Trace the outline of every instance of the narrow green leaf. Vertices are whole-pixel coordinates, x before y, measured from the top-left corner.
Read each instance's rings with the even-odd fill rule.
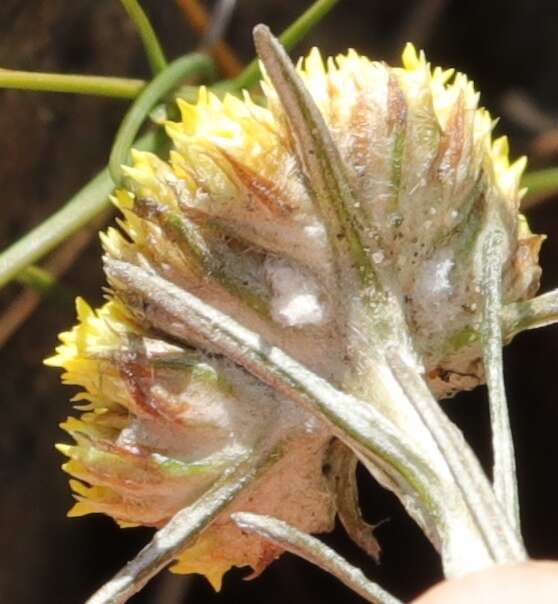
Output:
[[[17,275],[17,281],[23,285],[30,288],[44,296],[55,299],[61,302],[71,302],[75,299],[76,294],[58,282],[57,278],[45,269],[35,266],[29,266]]]
[[[531,205],[529,199],[541,195],[549,195],[558,192],[558,168],[554,167],[537,171],[529,172],[524,175],[520,184],[528,189],[528,197],[524,205],[528,207]]]
[[[112,181],[108,170],[104,170],[88,183],[59,211],[0,254],[0,287],[6,284],[28,265],[42,257],[108,205],[107,198],[112,188]],[[135,98],[145,85],[144,81],[116,78],[96,78],[92,81],[90,76],[60,76],[56,74],[38,74],[0,70],[0,87],[95,94],[128,98]],[[282,34],[281,40],[290,48],[296,43],[325,16],[338,0],[318,0]],[[258,61],[253,61],[234,82],[223,82],[215,89],[236,90],[252,86],[260,76]],[[115,167],[126,161],[122,159],[128,143],[123,134],[118,156],[113,146]],[[139,140],[136,147],[154,151],[154,145],[143,146]],[[114,175],[119,176],[119,171],[116,167]],[[152,135],[146,135],[146,141]],[[52,228],[52,237],[49,232]]]
[[[499,504],[477,459],[470,449],[458,428],[452,424],[440,407],[422,378],[401,357],[398,351],[392,351],[388,356],[389,363],[395,377],[432,436],[440,452],[446,461],[451,474],[459,488],[470,513],[495,561],[499,563],[511,563],[526,560],[524,547],[518,534],[511,527]]]

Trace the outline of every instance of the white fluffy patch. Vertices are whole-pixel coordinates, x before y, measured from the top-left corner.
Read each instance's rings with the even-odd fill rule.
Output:
[[[452,270],[455,264],[452,249],[444,248],[435,254],[419,268],[414,288],[413,297],[414,303],[423,309],[424,315],[435,324],[444,324],[453,319],[456,312],[455,304],[450,303],[455,288],[450,279]]]
[[[454,265],[454,261],[451,257],[451,251],[443,250],[443,252],[435,255],[432,259],[426,261],[421,268],[416,284],[415,291],[419,296],[422,301],[432,297],[451,294],[452,286],[449,279],[450,273]]]
[[[318,325],[323,323],[325,319],[325,309],[319,298],[319,287],[313,278],[296,267],[284,260],[275,258],[268,258],[264,266],[267,278],[271,285],[273,293],[271,304],[272,319],[286,327],[301,327],[305,325]]]

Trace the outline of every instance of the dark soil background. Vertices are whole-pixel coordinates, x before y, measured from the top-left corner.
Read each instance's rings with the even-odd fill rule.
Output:
[[[62,461],[52,444],[64,437],[56,425],[69,413],[68,390],[60,386],[57,373],[40,365],[56,344],[56,334],[74,323],[73,308],[44,301],[29,321],[0,349],[0,602],[67,604],[81,602],[140,548],[151,535],[146,529],[120,530],[108,518],[93,516],[72,520],[64,516],[71,502],[66,476],[58,469]],[[513,155],[534,154],[532,166],[558,164],[558,147],[551,135],[539,136],[558,125],[558,3],[554,0],[429,0],[344,0],[307,40],[300,52],[316,43],[328,54],[352,47],[375,58],[397,60],[403,42],[409,38],[424,48],[432,62],[466,71],[482,91],[482,102],[502,118],[497,130],[511,134]],[[0,247],[4,247],[55,210],[106,162],[113,133],[127,106],[124,101],[0,90]],[[137,35],[117,0],[0,0],[0,66],[19,69],[139,76],[149,76]],[[558,354],[558,327],[520,336],[506,351],[506,372],[517,450],[524,532],[529,552],[536,558],[558,558],[558,518],[556,468],[558,461],[558,408],[555,383]],[[187,602],[224,604],[245,601],[324,603],[355,602],[358,598],[330,577],[287,554],[254,582],[243,582],[244,569],[228,574],[221,594],[215,596],[203,578],[178,578],[165,572],[133,602],[165,604]],[[385,552],[378,567],[349,543],[340,530],[325,539],[403,600],[412,597],[441,577],[440,565],[431,547],[391,495],[362,475],[363,506],[370,521],[382,523],[377,532]],[[239,0],[227,39],[245,60],[252,58],[251,27],[264,21],[280,32],[310,0]],[[490,463],[485,389],[445,402],[449,414],[458,422],[488,467]],[[197,41],[172,0],[144,0],[170,57],[192,50]],[[534,230],[550,235],[542,253],[543,291],[558,286],[558,202],[556,198],[528,213]],[[101,301],[100,249],[96,238],[63,281],[95,304]],[[6,309],[20,288],[13,284],[0,295],[0,311]]]

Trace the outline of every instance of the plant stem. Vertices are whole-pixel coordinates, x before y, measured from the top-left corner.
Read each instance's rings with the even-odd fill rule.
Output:
[[[235,497],[243,489],[256,477],[258,466],[257,460],[252,459],[242,462],[221,478],[202,496],[191,505],[178,511],[168,523],[157,532],[149,544],[140,551],[138,555],[91,597],[85,604],[122,604],[141,589],[149,580],[171,562],[183,550],[190,540],[194,538],[212,522],[215,518]]]
[[[178,86],[186,76],[196,73],[208,74],[212,68],[212,61],[208,56],[201,54],[190,54],[176,60],[170,64],[162,71],[145,87],[129,109],[121,123],[114,141],[109,160],[109,170],[115,185],[119,186],[122,176],[122,165],[127,163],[130,149],[145,119],[156,104]]]
[[[77,258],[91,241],[108,216],[109,212],[105,212],[62,244],[51,256],[42,270],[46,272],[50,279],[55,281],[60,279],[73,265]],[[43,299],[43,295],[32,289],[26,289],[13,300],[5,311],[0,316],[0,350],[31,315]],[[61,285],[55,285],[54,290],[48,292],[47,298],[54,298],[54,303],[72,305],[76,294]],[[34,266],[27,267],[32,270]],[[59,290],[63,287],[63,291]]]
[[[77,193],[60,209],[39,225],[26,234],[0,254],[0,288],[12,279],[26,267],[35,262],[54,248],[62,241],[101,212],[109,203],[108,198],[113,189],[113,182],[107,169],[104,169]],[[155,150],[157,141],[157,132],[150,132],[137,141],[137,147],[148,150]]]
[[[502,311],[502,330],[506,339],[510,339],[522,331],[538,328],[553,324],[558,322],[558,289],[557,289],[527,301],[513,303],[505,306]]]
[[[377,604],[402,604],[399,600],[384,590],[377,584],[368,580],[361,570],[351,565],[332,549],[317,539],[276,518],[245,512],[238,512],[230,516],[240,528],[257,534],[294,554],[299,556],[336,577],[348,587],[370,603]]]
[[[523,176],[521,183],[522,186],[528,188],[528,197],[524,206],[531,207],[535,202],[529,203],[529,199],[536,196],[549,195],[558,192],[558,168],[549,168],[544,170],[529,172]]]
[[[57,278],[47,270],[37,266],[27,266],[16,278],[18,282],[30,288],[44,296],[54,296],[66,301],[71,300],[76,296],[71,292],[58,282]]]
[[[483,268],[484,308],[481,329],[486,377],[488,389],[494,463],[493,470],[493,480],[495,494],[514,529],[520,533],[519,503],[514,448],[504,382],[502,352],[503,345],[501,319],[502,277],[504,233],[496,228],[488,234],[482,250]]]
[[[467,505],[469,511],[495,562],[500,563],[510,563],[524,560],[526,556],[523,545],[515,531],[511,530],[507,517],[503,517],[501,509],[478,461],[455,426],[448,419],[431,393],[423,379],[402,358],[396,351],[389,355],[389,364],[401,388],[411,402],[436,443]]]
[[[0,69],[0,88],[25,90],[84,94],[129,99],[134,99],[146,84],[145,80],[113,77],[31,72]]]
[[[285,30],[279,35],[279,40],[286,49],[290,50],[298,44],[330,11],[335,6],[339,0],[317,0]],[[238,89],[249,89],[256,83],[261,76],[258,59],[254,59],[232,83],[233,88]]]
[[[163,51],[155,32],[146,14],[140,5],[136,0],[121,0],[122,4],[135,25],[142,40],[146,54],[148,60],[152,71],[155,75],[165,69],[167,64]]]
[[[86,185],[60,210],[0,254],[0,287],[6,284],[28,265],[39,259],[104,208],[113,185],[107,168]],[[100,94],[115,96],[115,92],[121,91],[118,96],[134,99],[146,83],[139,80],[127,80],[119,78],[92,78],[88,76],[59,76],[55,74],[32,74],[24,72],[12,72],[0,70],[0,87],[5,82],[4,87],[37,90]],[[332,9],[338,0],[318,0],[285,31],[280,38],[289,49],[293,46]],[[232,90],[251,87],[260,76],[258,63],[255,59],[234,81],[221,83],[221,89]],[[92,89],[87,86],[91,79],[120,84],[115,88],[109,87]],[[154,150],[154,140],[150,144],[144,149]],[[43,77],[41,86],[41,77],[35,80],[36,75]],[[10,74],[19,74],[11,79]],[[119,153],[125,148],[123,143]],[[53,234],[49,234],[49,229],[53,229]],[[138,140],[138,148],[142,147]],[[123,94],[125,88],[127,93]]]

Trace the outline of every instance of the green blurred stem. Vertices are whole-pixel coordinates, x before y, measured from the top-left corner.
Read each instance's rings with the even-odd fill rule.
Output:
[[[291,50],[323,19],[338,2],[340,0],[317,0],[285,30],[279,35],[279,40],[286,50]],[[256,59],[252,61],[232,83],[232,88],[237,89],[249,89],[256,83],[261,76],[259,65],[259,61]]]
[[[73,93],[119,98],[134,99],[146,84],[144,80],[113,77],[31,72],[0,69],[0,88],[17,89],[22,90]]]
[[[16,276],[16,280],[21,284],[31,289],[44,296],[57,299],[64,302],[74,300],[75,294],[67,288],[59,283],[56,277],[47,270],[37,266],[29,266]]]
[[[151,81],[142,91],[129,109],[121,123],[114,141],[109,160],[109,171],[115,184],[119,185],[122,178],[122,165],[127,163],[130,149],[141,127],[149,113],[159,101],[175,89],[182,81],[186,77],[193,74],[210,75],[213,67],[213,62],[207,55],[199,54],[190,54],[176,60],[170,64]]]
[[[136,0],[121,0],[122,4],[135,25],[142,40],[146,54],[148,60],[152,71],[155,75],[162,71],[166,68],[167,64],[163,51],[155,32],[146,14],[140,5]]]
[[[106,199],[112,190],[113,183],[109,170],[105,169],[86,185],[60,210],[0,254],[0,288],[7,283],[26,267],[42,257],[103,209],[107,203]],[[32,73],[0,70],[0,87],[57,92],[67,92],[113,96],[124,98],[135,98],[146,84],[141,80],[87,76]],[[334,7],[338,0],[318,0],[281,34],[280,39],[286,48],[292,48]],[[255,59],[234,81],[221,83],[215,90],[235,90],[252,87],[260,76],[259,64]],[[143,148],[147,150],[155,150],[155,140],[151,134],[141,139],[146,144]],[[133,4],[141,11],[136,2],[122,0],[126,9]],[[125,148],[125,139],[123,133],[118,152],[122,153]],[[116,152],[113,146],[113,153],[116,161]],[[137,147],[142,148],[142,144],[138,141]],[[140,30],[147,34],[147,29]],[[129,137],[129,131],[124,134]]]
[[[6,284],[25,268],[45,255],[65,239],[100,213],[108,204],[108,198],[114,186],[108,170],[104,169],[68,201],[63,207],[0,254],[0,287]],[[137,141],[137,147],[146,150],[155,150],[158,138],[156,132],[150,132]]]
[[[521,186],[528,188],[528,196],[535,195],[548,194],[554,192],[558,192],[558,168],[550,168],[525,174],[521,182]]]

